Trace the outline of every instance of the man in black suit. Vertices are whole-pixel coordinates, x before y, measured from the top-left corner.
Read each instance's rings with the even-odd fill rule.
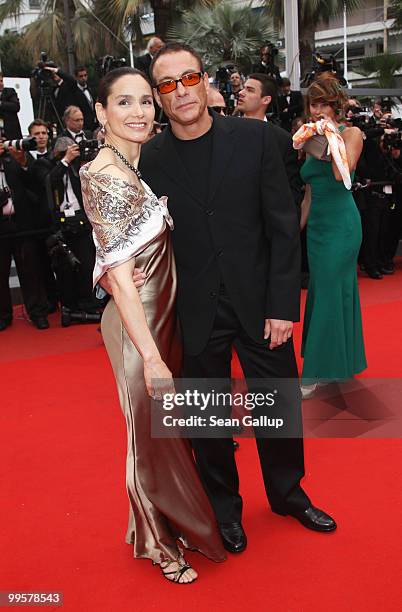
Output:
[[[252,73],[245,82],[243,89],[239,92],[238,110],[242,112],[243,116],[248,119],[256,119],[267,122],[267,113],[272,100],[276,98],[277,90],[277,86],[274,80],[270,77],[266,75],[258,73]],[[272,129],[275,135],[275,138],[284,163],[287,176],[295,202],[299,210],[303,198],[302,183],[297,163],[297,154],[293,147],[290,135],[282,128],[272,123]]]
[[[92,231],[83,207],[80,178],[79,179],[80,153],[78,145],[70,137],[62,136],[57,139],[54,148],[52,161],[44,159],[39,160],[37,164],[37,172],[46,188],[50,204],[54,210],[54,216],[57,229],[61,230],[64,241],[80,262],[79,268],[74,270],[65,258],[59,259],[56,271],[59,283],[60,299],[62,306],[72,311],[84,311],[90,313],[97,313],[98,305],[93,297],[92,284],[92,275],[95,262],[95,249],[92,237]]]
[[[304,110],[304,104],[303,97],[300,91],[291,90],[290,80],[287,78],[282,78],[282,93],[278,99],[279,116],[281,121],[281,126],[289,132],[291,132],[293,119],[303,116]]]
[[[20,103],[16,92],[14,88],[8,88],[4,87],[4,81],[3,74],[0,72],[0,121],[3,120],[2,135],[6,140],[13,139],[18,139],[22,138],[22,133],[18,117],[18,113],[20,109]]]
[[[94,110],[95,94],[87,87],[88,77],[87,69],[82,66],[78,67],[75,72],[76,78],[57,67],[49,66],[45,69],[53,73],[53,79],[56,85],[53,91],[53,95],[55,102],[55,106],[60,118],[64,115],[66,109],[70,106],[76,106],[81,110],[83,117],[83,129],[93,132],[97,125],[96,115]]]
[[[279,86],[282,84],[282,78],[280,74],[279,67],[275,63],[275,58],[278,52],[275,46],[271,44],[267,44],[260,48],[260,61],[252,66],[252,71],[255,73],[265,74],[272,77],[276,81]]]
[[[44,169],[50,172],[51,166],[51,153],[48,149],[49,136],[47,123],[41,119],[35,119],[28,127],[29,135],[36,139],[37,149],[25,153],[27,165],[27,173],[29,184],[29,189],[38,209],[40,220],[40,226],[44,228],[51,228],[53,220],[48,203],[45,184],[43,179]],[[45,238],[38,238],[38,245],[40,253],[42,278],[45,285],[48,303],[49,303],[49,312],[54,312],[57,308],[59,299],[57,286],[51,263],[46,245],[47,234]],[[47,164],[43,165],[40,160],[47,160]]]
[[[304,472],[303,446],[297,369],[292,340],[293,322],[299,319],[300,273],[298,218],[271,125],[258,121],[224,118],[207,110],[208,75],[204,73],[201,58],[191,47],[176,42],[165,46],[153,60],[151,71],[157,100],[170,120],[170,127],[143,146],[140,170],[157,195],[168,194],[170,211],[175,221],[173,240],[178,276],[178,312],[184,343],[184,377],[189,378],[230,378],[232,347],[236,348],[246,379],[283,378],[293,379],[292,423],[298,433],[294,438],[269,438],[257,436],[257,445],[267,494],[273,511],[281,515],[291,514],[307,527],[319,531],[331,531],[337,527],[332,518],[313,506],[300,485]],[[225,547],[233,553],[245,550],[247,540],[241,524],[242,506],[232,439],[193,439],[193,447],[201,478],[215,512]]]
[[[30,197],[27,173],[22,169],[23,153],[14,150],[12,155],[6,151],[1,141],[0,146],[0,331],[4,330],[11,324],[13,315],[11,297],[9,286],[9,278],[12,256],[15,261],[25,307],[32,322],[38,329],[47,329],[49,325],[46,317],[48,309],[44,285],[42,281],[41,266],[38,245],[38,232],[41,228],[41,219],[39,210],[34,200]]]
[[[80,108],[74,105],[70,105],[65,110],[63,114],[63,121],[65,128],[61,133],[60,136],[64,136],[72,139],[75,143],[79,144],[83,140],[87,140],[92,138],[92,132],[84,129],[84,116]]]
[[[147,47],[147,52],[143,55],[135,59],[135,67],[143,72],[149,79],[149,69],[153,58],[160,49],[164,46],[164,42],[157,36],[151,38],[148,42]]]

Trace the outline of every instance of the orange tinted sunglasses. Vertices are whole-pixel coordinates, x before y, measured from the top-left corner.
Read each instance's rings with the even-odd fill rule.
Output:
[[[155,86],[159,94],[166,94],[171,92],[175,90],[179,82],[185,87],[190,87],[199,84],[204,73],[202,72],[194,72],[183,75],[180,79],[173,79],[165,81]]]

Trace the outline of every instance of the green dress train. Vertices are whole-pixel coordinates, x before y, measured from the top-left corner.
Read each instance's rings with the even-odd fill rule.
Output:
[[[357,259],[362,237],[360,216],[351,193],[347,190],[342,182],[335,179],[331,163],[310,157],[303,165],[301,173],[304,182],[311,185],[311,204],[307,227],[307,249],[310,272],[310,276],[303,328],[302,355],[304,359],[302,378],[303,384],[310,384],[317,381],[346,380],[367,367],[364,346],[360,304],[357,281]]]

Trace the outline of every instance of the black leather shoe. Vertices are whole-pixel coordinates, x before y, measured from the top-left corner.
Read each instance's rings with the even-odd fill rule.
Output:
[[[7,327],[11,325],[11,321],[2,319],[0,319],[0,332],[5,330]]]
[[[35,327],[40,330],[48,329],[49,327],[49,323],[46,317],[44,316],[42,317],[38,317],[34,319],[31,319],[32,322]]]
[[[245,550],[247,546],[247,537],[240,522],[235,522],[233,523],[220,523],[219,526],[220,533],[223,541],[224,548],[228,551],[232,553],[239,553]]]
[[[313,506],[309,506],[306,510],[300,511],[288,512],[289,515],[297,519],[304,526],[315,531],[324,532],[329,532],[334,531],[337,527],[336,522],[327,514],[321,510]]]
[[[380,268],[380,273],[384,275],[391,275],[395,273],[395,267],[393,263],[392,262],[385,265]]]
[[[383,278],[383,277],[379,270],[366,268],[366,272],[368,276],[372,279],[379,280]]]

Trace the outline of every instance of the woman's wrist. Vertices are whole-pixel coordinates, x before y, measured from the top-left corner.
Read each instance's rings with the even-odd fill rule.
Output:
[[[160,354],[157,352],[150,353],[152,352],[148,353],[143,353],[142,356],[144,363],[145,364],[149,366],[150,365],[158,364],[158,363],[162,362]]]

